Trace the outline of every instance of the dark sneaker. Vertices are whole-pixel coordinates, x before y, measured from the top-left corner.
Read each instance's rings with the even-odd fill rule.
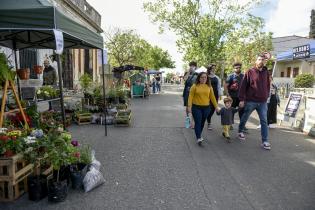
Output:
[[[226,137],[226,139],[227,143],[231,143],[232,142],[230,137]]]
[[[268,150],[272,149],[271,148],[271,144],[268,142],[263,142],[261,145],[263,149]]]
[[[222,132],[222,136],[225,137],[226,137],[224,132]]]
[[[245,136],[243,132],[241,132],[238,134],[238,138],[243,141],[244,139],[245,141]]]

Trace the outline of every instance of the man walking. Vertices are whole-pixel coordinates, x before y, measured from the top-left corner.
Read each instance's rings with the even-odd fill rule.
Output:
[[[220,78],[216,75],[215,74],[216,65],[214,64],[209,64],[207,68],[207,76],[208,74],[209,83],[213,89],[216,101],[218,102],[220,97],[222,96],[222,94]],[[211,119],[215,111],[215,109],[213,103],[210,103],[210,112],[207,118],[208,125],[207,129],[210,130],[212,130],[211,121]]]
[[[241,70],[242,64],[237,62],[233,64],[234,72],[227,77],[224,87],[228,97],[232,98],[233,102],[232,103],[232,107],[235,108],[239,106],[239,101],[240,103],[239,96],[239,89],[242,81],[244,77],[244,75]],[[244,109],[240,108],[242,109],[239,109],[239,119],[241,119],[242,115],[243,115]],[[233,122],[234,120],[234,115],[233,117]],[[247,130],[246,127],[245,130]]]
[[[267,110],[267,100],[269,96],[270,90],[270,83],[268,71],[264,65],[265,57],[264,55],[258,55],[256,59],[255,66],[246,72],[240,87],[239,96],[240,101],[239,106],[240,108],[244,107],[244,112],[240,121],[239,128],[239,134],[238,136],[240,140],[245,140],[244,129],[246,123],[253,110],[256,110],[259,116],[261,128],[262,147],[267,150],[271,150],[271,145],[268,140]]]

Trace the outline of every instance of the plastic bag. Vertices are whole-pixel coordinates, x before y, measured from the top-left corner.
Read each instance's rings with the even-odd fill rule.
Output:
[[[96,170],[100,170],[101,163],[97,160],[96,161],[95,155],[95,151],[93,150],[91,151],[92,163],[91,162],[90,166],[95,168]]]
[[[190,118],[188,114],[185,119],[185,128],[190,128]]]
[[[102,174],[99,170],[96,170],[92,165],[90,168],[90,171],[88,171],[83,180],[84,191],[87,192],[88,192],[97,187],[105,182],[105,180]]]

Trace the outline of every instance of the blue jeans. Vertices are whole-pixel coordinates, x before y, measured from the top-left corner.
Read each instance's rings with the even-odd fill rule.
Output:
[[[205,122],[210,112],[210,106],[202,106],[192,105],[192,113],[195,123],[195,134],[197,139],[201,138],[201,134],[204,127]]]
[[[239,126],[239,132],[244,132],[244,128],[247,121],[249,117],[254,110],[256,110],[259,116],[261,128],[261,132],[262,142],[268,142],[268,133],[267,114],[267,103],[250,102],[246,102],[243,115],[242,115]]]

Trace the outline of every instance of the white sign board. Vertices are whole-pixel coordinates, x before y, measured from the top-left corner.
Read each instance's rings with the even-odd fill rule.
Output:
[[[314,110],[315,104],[315,96],[311,97],[310,95],[306,100],[306,110],[304,116],[304,124],[303,131],[305,132],[309,132],[311,128],[315,125],[315,108]]]
[[[54,32],[56,44],[56,48],[55,53],[58,54],[62,54],[64,46],[63,33],[61,31],[57,30],[54,29]]]
[[[288,99],[286,106],[285,111],[284,111],[286,115],[292,118],[295,118],[300,105],[303,98],[303,93],[301,93],[291,92]]]

